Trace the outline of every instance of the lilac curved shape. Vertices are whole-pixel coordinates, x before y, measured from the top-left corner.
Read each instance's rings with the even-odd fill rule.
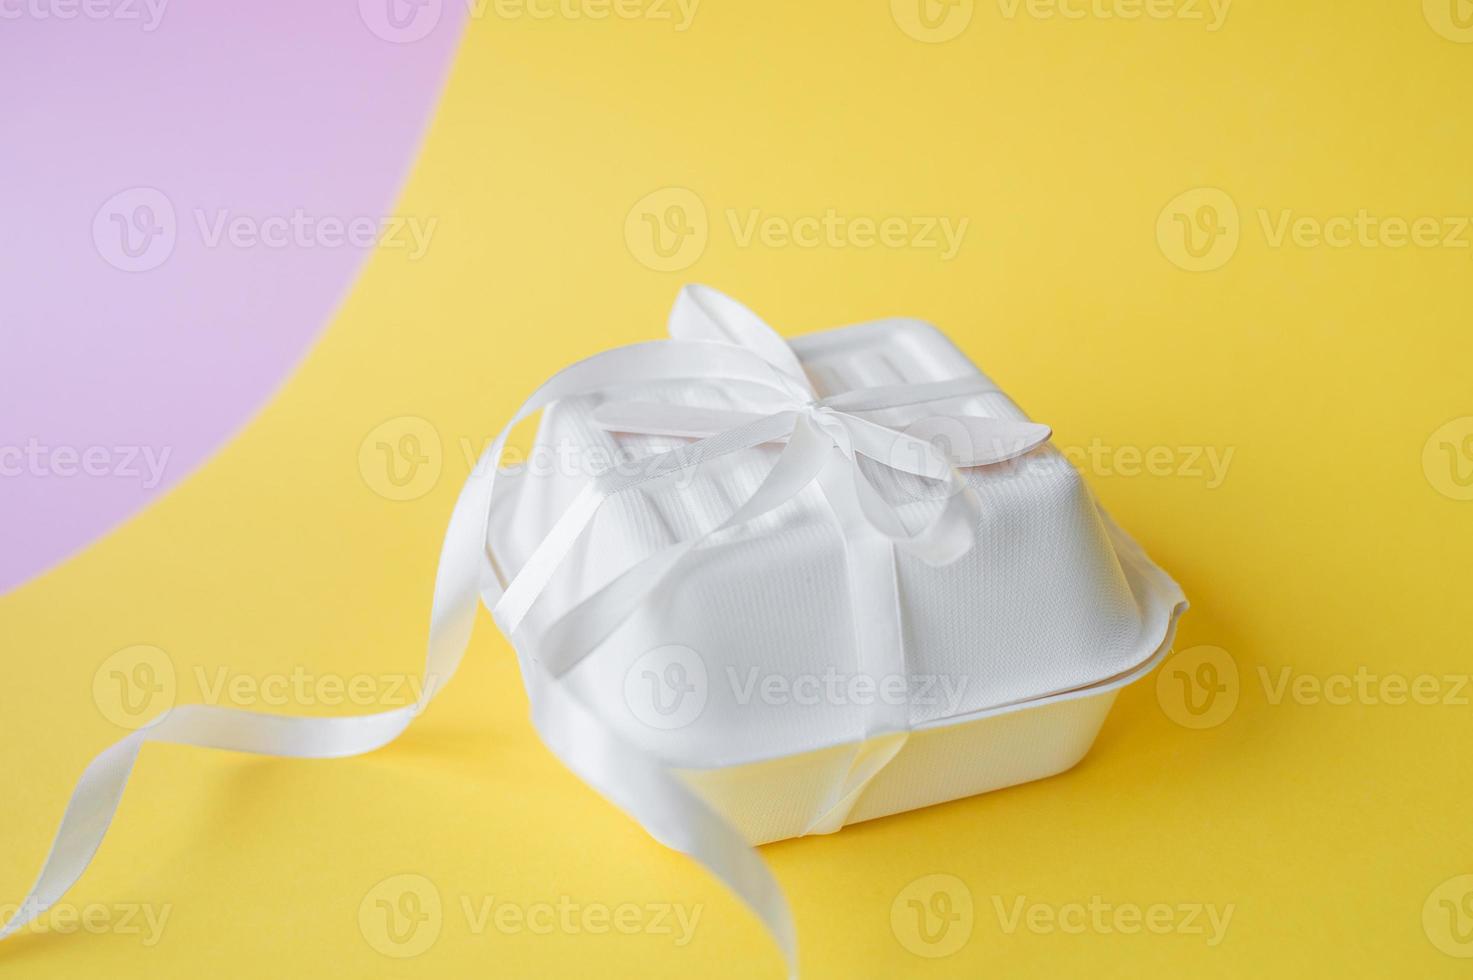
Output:
[[[275,0],[245,5],[192,0],[15,0],[0,3],[0,87],[9,94],[0,113],[0,533],[0,593],[14,587],[90,542],[187,474],[249,418],[288,374],[332,312],[376,239],[437,101],[470,7],[455,0]],[[433,218],[408,215],[385,246],[421,252],[433,242]]]

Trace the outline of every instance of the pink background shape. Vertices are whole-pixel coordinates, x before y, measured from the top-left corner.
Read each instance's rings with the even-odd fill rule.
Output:
[[[0,371],[0,592],[14,587],[81,548],[186,475],[243,424],[285,378],[340,301],[369,249],[349,239],[348,221],[369,232],[390,208],[432,114],[466,17],[467,5],[439,0],[353,0],[227,4],[193,0],[110,0],[102,7],[33,1],[10,9],[0,31],[0,85],[8,94],[0,119]],[[232,239],[221,220],[244,226]]]

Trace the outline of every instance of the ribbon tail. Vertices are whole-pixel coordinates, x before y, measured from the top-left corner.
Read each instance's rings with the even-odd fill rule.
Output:
[[[71,888],[92,861],[115,815],[138,753],[148,741],[295,758],[333,758],[366,753],[393,741],[411,722],[420,708],[415,705],[371,715],[335,718],[316,718],[269,715],[205,705],[188,705],[166,712],[148,727],[128,735],[96,756],[79,778],[37,879],[11,919],[0,930],[0,939],[8,937],[47,910]]]
[[[605,498],[639,484],[636,480],[587,495],[586,505],[574,505],[545,542],[556,542],[533,556],[492,611],[505,630],[517,632],[517,645],[531,652],[526,664],[533,722],[545,744],[569,769],[643,826],[654,838],[700,862],[746,904],[760,920],[783,955],[791,978],[798,976],[796,930],[787,901],[763,860],[739,833],[656,757],[626,742],[611,726],[560,682],[559,677],[590,652],[654,590],[699,543],[715,531],[745,523],[789,501],[818,475],[829,458],[830,444],[801,416],[787,447],[752,496],[714,531],[659,551],[624,573],[536,636],[521,626],[547,581]],[[771,436],[765,424],[753,423],[734,445],[758,444]]]
[[[14,913],[0,930],[0,939],[10,936],[58,901],[85,870],[101,843],[144,739],[141,733],[133,733],[100,753],[85,769],[69,801],[47,857],[35,882]]]
[[[781,951],[792,979],[798,977],[796,928],[785,896],[760,855],[717,813],[657,759],[623,741],[591,709],[587,708],[541,666],[533,663],[534,679],[531,684],[533,723],[547,746],[577,775],[638,822],[658,841],[695,859],[720,880],[754,912]]]
[[[257,713],[209,705],[188,705],[172,709],[98,754],[84,770],[73,791],[38,877],[14,914],[0,929],[0,939],[10,936],[56,903],[84,873],[100,846],[114,818],[137,756],[145,743],[158,742],[292,758],[337,758],[370,752],[396,739],[455,673],[474,622],[478,578],[484,561],[480,551],[465,540],[478,528],[484,541],[484,516],[476,513],[489,499],[489,479],[471,479],[464,488],[455,508],[440,559],[421,697],[414,705],[372,714],[343,717],[296,717]]]

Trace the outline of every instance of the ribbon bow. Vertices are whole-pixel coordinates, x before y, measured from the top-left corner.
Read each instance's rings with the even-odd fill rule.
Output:
[[[903,430],[862,417],[862,413],[881,413],[998,390],[980,375],[935,383],[904,384],[856,391],[827,398],[820,397],[789,345],[751,310],[729,297],[702,285],[683,289],[670,316],[670,334],[677,340],[718,340],[745,347],[771,365],[790,386],[791,396],[773,406],[776,413],[823,436],[850,461],[855,495],[868,522],[879,532],[933,564],[947,564],[970,548],[979,511],[975,493],[961,480],[957,469],[1001,463],[1026,453],[1049,439],[1051,431],[1046,425],[970,415],[931,414]],[[594,420],[606,430],[707,439],[763,420],[757,413],[704,409],[637,401],[606,402],[595,411]],[[947,494],[958,506],[943,508],[919,533],[911,534],[895,509],[888,505],[857,461],[860,455],[894,470],[945,483]]]
[[[652,465],[635,474],[600,476],[582,493],[491,607],[496,620],[519,647],[533,648],[556,677],[594,649],[689,553],[719,532],[750,521],[786,502],[817,480],[842,529],[866,526],[894,545],[932,565],[950,564],[974,546],[981,504],[957,469],[1001,463],[1024,454],[1051,438],[1047,425],[973,415],[931,414],[898,428],[897,412],[999,390],[979,373],[947,381],[882,386],[821,397],[788,343],[746,306],[715,290],[699,285],[683,288],[672,310],[669,327],[676,355],[718,344],[728,353],[753,355],[765,371],[733,373],[728,380],[749,382],[741,397],[753,410],[714,409],[633,399],[606,400],[594,410],[593,421],[607,431],[693,439],[694,443],[653,458]],[[604,501],[652,479],[691,469],[714,457],[772,442],[788,443],[771,471],[752,496],[720,525],[652,556],[554,622],[530,623],[529,615],[556,570]],[[939,482],[943,504],[915,531],[870,478],[860,456],[892,471]],[[846,541],[853,542],[858,532],[846,529]],[[686,376],[711,377],[693,368]],[[608,386],[622,379],[611,373]]]

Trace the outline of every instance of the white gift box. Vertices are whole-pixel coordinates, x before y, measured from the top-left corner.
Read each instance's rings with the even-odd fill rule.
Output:
[[[1119,687],[1143,675],[1167,650],[1185,601],[1178,587],[1097,507],[1079,474],[1057,450],[1045,443],[1010,461],[960,470],[982,505],[975,546],[949,565],[935,567],[904,553],[893,562],[901,657],[878,671],[856,649],[854,604],[844,537],[817,481],[777,510],[703,543],[606,638],[561,675],[561,681],[624,739],[672,767],[751,844],[839,829],[845,825],[1048,776],[1073,766],[1088,751]],[[503,579],[518,573],[600,467],[615,465],[637,475],[641,461],[682,446],[690,437],[620,431],[628,394],[615,390],[561,401],[547,409],[525,466],[508,474],[489,523],[489,549]],[[782,448],[765,443],[649,482],[605,505],[541,596],[554,620],[641,559],[699,534],[752,495]],[[973,378],[993,385],[941,332],[920,321],[891,319],[805,335],[790,342],[817,396]],[[763,399],[745,400],[741,385],[675,381],[640,386],[642,402],[758,414]],[[914,527],[936,512],[946,491],[934,482],[861,460],[883,495]],[[893,411],[888,421],[913,431],[939,410],[1021,423],[1028,417],[1005,393],[987,391]],[[729,338],[736,332],[724,319],[752,317],[723,296],[694,289],[677,305],[675,328]],[[559,654],[517,645],[526,670],[529,658]],[[646,431],[681,427],[641,422]]]
[[[1073,766],[1089,748],[1120,686],[1142,677],[1168,649],[1185,601],[1180,590],[1097,506],[1079,475],[1020,409],[933,327],[911,320],[882,320],[785,341],[745,307],[708,288],[682,290],[670,320],[672,339],[612,350],[570,366],[539,389],[488,449],[460,494],[440,555],[421,699],[407,707],[356,717],[283,717],[206,705],[175,706],[99,754],[80,777],[37,881],[0,933],[10,936],[58,900],[85,870],[105,834],[142,745],[161,742],[301,758],[334,758],[371,751],[395,739],[455,674],[481,600],[516,647],[537,731],[561,760],[663,842],[702,861],[755,911],[796,973],[796,936],[784,896],[750,845],[808,834],[1047,776]],[[539,410],[545,412],[529,459],[511,469],[498,467],[511,427]]]

